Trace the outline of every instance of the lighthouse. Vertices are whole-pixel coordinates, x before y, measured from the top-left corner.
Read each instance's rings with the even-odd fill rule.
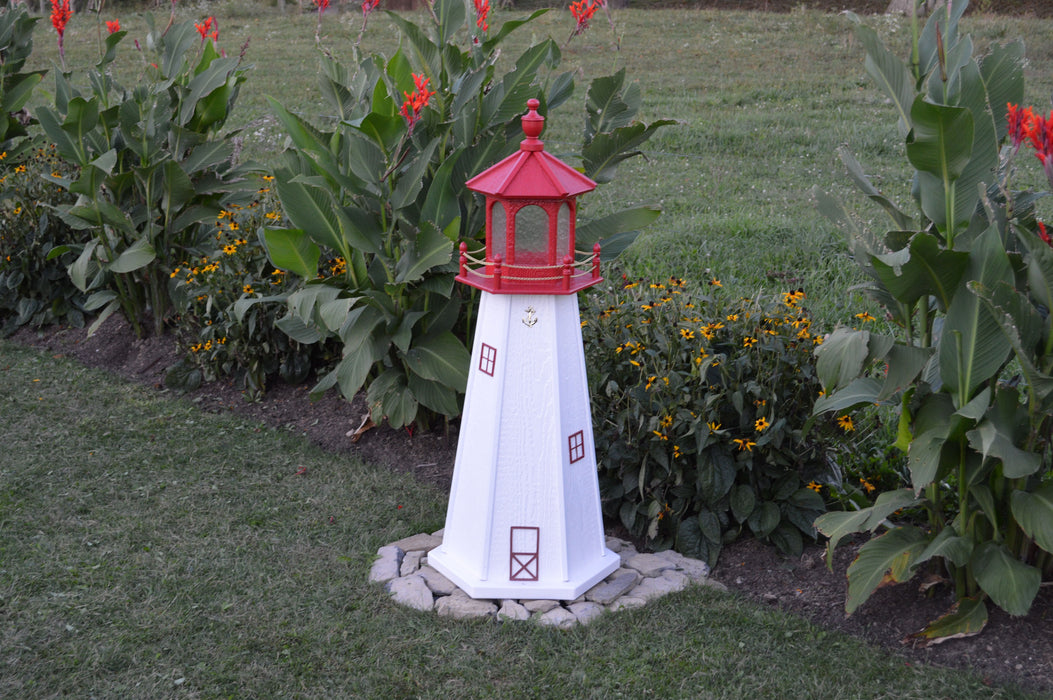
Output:
[[[481,258],[461,243],[458,281],[481,290],[472,357],[442,545],[430,552],[428,562],[473,598],[554,599],[572,601],[620,566],[619,556],[605,546],[577,292],[600,282],[599,245],[587,252],[575,251],[576,197],[595,188],[596,183],[546,152],[540,138],[545,119],[538,114],[539,100],[531,99],[521,121],[524,137],[517,152],[466,182],[468,188],[485,195],[485,249]]]

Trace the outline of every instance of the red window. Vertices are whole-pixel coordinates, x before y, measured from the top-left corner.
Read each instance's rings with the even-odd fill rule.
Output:
[[[584,438],[583,431],[579,431],[568,437],[570,463],[575,463],[585,457]]]
[[[483,342],[481,348],[479,366],[479,370],[490,376],[494,376],[497,349]]]

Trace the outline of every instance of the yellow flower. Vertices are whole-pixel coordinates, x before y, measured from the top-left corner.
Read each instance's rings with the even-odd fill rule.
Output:
[[[770,424],[766,417],[762,416],[762,417],[755,421],[755,430],[758,432],[762,432],[771,425]]]
[[[822,485],[815,481],[811,481],[806,487],[818,493],[821,491]]]
[[[674,445],[673,454],[674,459],[681,457],[683,453],[678,445]]]
[[[859,480],[862,485],[867,492],[870,493],[876,490],[876,487],[867,480],[861,477]]]
[[[670,415],[666,415],[661,418],[659,422],[660,427],[666,429],[672,426],[673,422],[673,417]]]
[[[227,255],[232,255],[236,253],[238,249],[236,245],[232,244],[228,244],[223,247],[223,252]]]
[[[635,360],[630,360],[630,364],[635,365],[633,366],[639,367],[641,366],[640,362],[639,362]]]
[[[717,287],[722,287],[722,283],[719,279],[714,278],[708,283],[712,286]]]
[[[653,384],[657,377],[655,376],[650,376],[647,380],[645,387],[645,390],[649,390]]]
[[[652,433],[659,438],[664,441],[668,441],[668,436],[661,432],[653,429]]]
[[[739,316],[737,315],[739,314],[730,314],[726,316],[726,320],[734,322],[734,321],[738,321]]]
[[[747,451],[751,452],[756,443],[747,439],[741,439],[737,438],[732,441],[737,444],[740,451]]]
[[[846,432],[854,431],[854,424],[851,416],[844,415],[837,418],[837,422],[839,426]]]
[[[249,294],[253,293],[253,288],[251,284],[245,284],[243,288],[243,292],[247,294]]]
[[[758,339],[748,336],[743,339],[743,346],[748,348],[753,346],[757,341]]]
[[[20,214],[22,210],[22,206],[16,206],[13,213],[16,215]]]
[[[273,212],[267,212],[264,217],[270,220],[276,220],[280,218],[280,214],[277,212],[271,211]]]
[[[263,178],[262,179],[267,182],[272,182],[274,179],[274,177],[270,175],[265,175],[261,177]]]
[[[857,318],[864,322],[868,322],[876,320],[874,317],[867,312],[863,312],[855,314],[855,318]]]
[[[2,152],[0,152],[0,160],[2,160],[6,158],[7,154],[6,150]]]
[[[14,172],[19,173],[25,173],[26,171],[26,166],[21,164],[17,166],[16,167]]]
[[[181,268],[176,267],[170,275],[170,278],[175,278],[181,270]]]
[[[714,422],[708,422],[707,425],[711,432],[715,432],[721,429],[721,424]]]

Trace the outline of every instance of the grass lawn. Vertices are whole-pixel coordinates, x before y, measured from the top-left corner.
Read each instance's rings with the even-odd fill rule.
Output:
[[[458,622],[397,606],[366,577],[376,548],[392,540],[442,525],[446,497],[403,476],[319,451],[297,435],[199,411],[194,405],[4,341],[0,346],[0,421],[6,440],[0,456],[0,697],[408,697],[919,698],[1022,697],[1016,689],[992,688],[962,672],[906,665],[904,660],[733,595],[696,587],[637,609],[609,615],[584,628],[562,631],[527,623]]]

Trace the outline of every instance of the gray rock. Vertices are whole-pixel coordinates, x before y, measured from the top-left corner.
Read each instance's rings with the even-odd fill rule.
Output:
[[[666,559],[655,554],[644,553],[634,555],[625,560],[625,565],[639,572],[643,577],[655,577],[660,575],[664,571],[671,569],[676,569],[675,565]]]
[[[457,586],[444,575],[430,566],[423,566],[417,572],[425,581],[431,591],[438,596],[448,596],[458,590]]]
[[[627,542],[615,537],[607,537],[605,544],[608,549],[616,553],[620,552],[626,546]]]
[[[641,598],[630,596],[622,596],[612,603],[609,608],[612,611],[618,611],[623,609],[640,607],[645,605],[647,601]]]
[[[634,546],[630,544],[626,544],[618,553],[622,566],[628,566],[627,561],[638,553]]]
[[[558,606],[542,614],[538,618],[538,622],[543,625],[556,626],[565,629],[572,627],[579,622],[575,614],[564,608]]]
[[[586,624],[602,614],[604,610],[603,606],[594,602],[581,602],[579,603],[574,603],[568,606],[569,611],[573,613],[580,624]]]
[[[398,547],[393,545],[388,545],[379,549],[377,553],[378,558],[372,565],[369,577],[369,581],[383,583],[398,577],[400,573],[400,569],[404,556],[404,551]]]
[[[536,600],[530,600],[524,599],[519,602],[531,613],[545,613],[559,606],[559,602],[555,600],[540,599]]]
[[[418,550],[409,552],[405,555],[400,567],[400,576],[405,577],[413,574],[420,569],[421,561],[424,555],[423,551]]]
[[[522,605],[513,600],[504,600],[501,606],[497,613],[497,617],[513,620],[525,620],[529,619],[530,615],[529,611]]]
[[[680,591],[687,587],[689,580],[686,574],[673,570],[667,570],[657,577],[644,577],[637,586],[626,595],[648,601],[672,593]]]
[[[417,575],[395,578],[387,583],[386,587],[395,602],[418,610],[427,611],[432,610],[434,602],[433,594],[421,576]]]
[[[442,528],[430,534],[433,536],[442,539],[444,536],[444,529],[446,528]]]
[[[418,551],[429,552],[436,547],[442,544],[442,538],[424,533],[420,533],[395,542],[390,545],[398,547],[405,552]]]
[[[640,579],[640,574],[633,570],[626,570],[621,574],[612,580],[596,585],[586,593],[586,599],[602,605],[608,605],[634,587]]]
[[[470,598],[462,591],[458,589],[452,595],[438,598],[435,602],[435,609],[440,616],[449,617],[456,619],[467,619],[491,617],[497,613],[498,607],[489,600],[477,600]]]
[[[708,577],[710,572],[709,566],[704,562],[700,560],[689,558],[673,550],[665,550],[654,555],[663,558],[673,564],[678,570],[682,571],[694,582],[700,581]]]

